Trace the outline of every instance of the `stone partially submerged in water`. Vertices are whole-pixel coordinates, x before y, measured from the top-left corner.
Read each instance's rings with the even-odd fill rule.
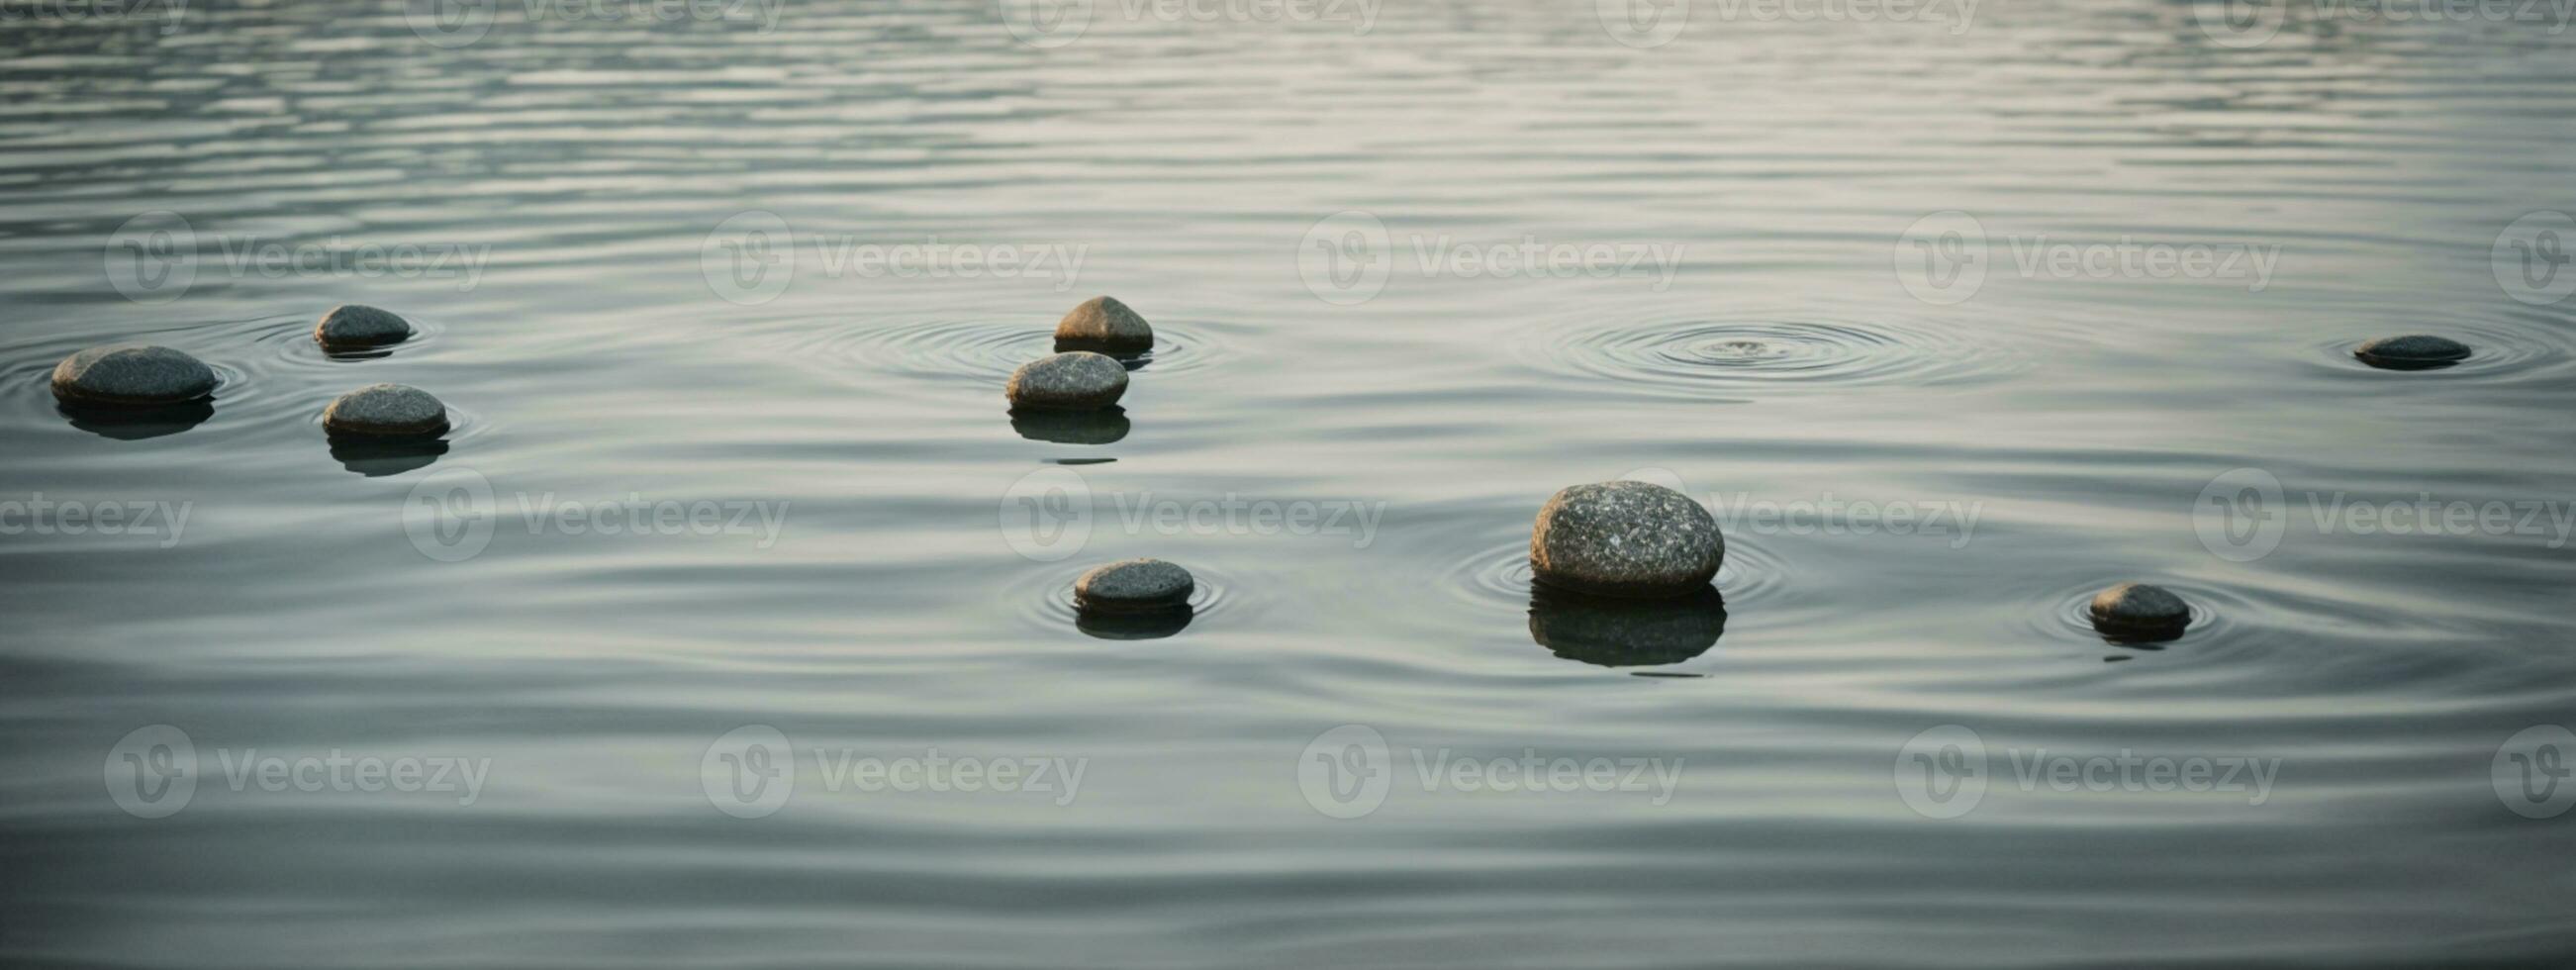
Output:
[[[1085,612],[1110,613],[1144,613],[1186,609],[1195,587],[1194,577],[1185,569],[1169,562],[1147,558],[1139,558],[1102,565],[1084,573],[1075,583],[1076,607]]]
[[[2369,341],[2355,350],[2355,356],[2367,364],[2385,369],[2402,370],[2427,369],[2447,366],[2469,358],[2473,350],[2465,344],[2448,338],[2421,334],[2382,338]]]
[[[1120,354],[1134,354],[1152,349],[1155,337],[1152,328],[1140,315],[1114,297],[1100,296],[1080,304],[1062,318],[1055,332],[1056,350],[1086,350]]]
[[[2127,639],[2153,640],[2177,637],[2191,621],[2189,605],[2177,595],[2162,587],[2140,583],[2122,583],[2101,591],[2090,602],[2088,610],[2095,628],[2104,634]]]
[[[1129,381],[1126,369],[1115,359],[1099,353],[1077,351],[1051,355],[1021,366],[1010,377],[1005,392],[1014,408],[1085,410],[1104,408],[1116,403],[1127,389]]]
[[[1681,596],[1708,586],[1721,564],[1725,542],[1711,513],[1678,491],[1651,483],[1627,480],[1568,487],[1551,497],[1536,516],[1529,553],[1535,580],[1568,591],[1599,596],[1642,598]]]
[[[348,392],[337,399],[324,411],[325,430],[334,435],[386,438],[435,436],[448,430],[449,424],[443,404],[435,397],[415,387],[389,383],[380,383]]]
[[[137,343],[90,348],[73,354],[61,361],[51,374],[52,389],[57,398],[74,404],[120,406],[162,406],[194,401],[211,395],[219,381],[214,371],[196,358],[172,348]]]
[[[347,304],[335,308],[324,315],[317,324],[313,334],[316,342],[326,349],[339,350],[372,348],[401,342],[413,334],[412,328],[405,319],[389,311],[367,305]]]

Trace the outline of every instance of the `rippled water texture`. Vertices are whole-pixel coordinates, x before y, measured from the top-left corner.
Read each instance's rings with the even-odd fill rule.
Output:
[[[2215,23],[2189,2],[1935,4],[1922,20],[1820,20],[1757,4],[1439,3],[1209,6],[744,1],[731,21],[622,5],[193,2],[181,11],[14,4],[0,24],[0,617],[0,964],[96,967],[1513,967],[2535,964],[2576,961],[2576,734],[2576,680],[2569,602],[2576,268],[2576,39],[2550,23],[2378,17],[2354,5],[2290,4]],[[1557,599],[1529,581],[1530,520],[1555,489],[1625,476],[1685,489],[1719,516],[1729,553],[1708,596],[1629,606]],[[1078,302],[1107,293],[1162,334],[1112,414],[1012,415],[1001,385]],[[212,402],[150,419],[65,413],[45,383],[64,355],[118,340],[184,349],[222,377]],[[339,393],[383,381],[436,393],[456,427],[417,448],[335,448],[319,416]],[[1200,585],[1187,615],[1105,623],[1077,613],[1070,585],[1089,566],[1141,555],[1187,565]],[[2087,600],[2123,580],[2164,584],[2194,608],[2178,637],[2136,643],[2093,631]],[[343,301],[404,313],[417,335],[372,354],[324,355],[309,330]],[[2474,356],[2437,371],[2374,370],[2353,349],[2404,332],[2456,336]]]

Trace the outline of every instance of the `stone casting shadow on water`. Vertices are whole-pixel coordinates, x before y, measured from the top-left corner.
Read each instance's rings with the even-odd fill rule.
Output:
[[[1109,640],[1146,640],[1170,637],[1184,630],[1194,618],[1194,609],[1186,604],[1177,608],[1139,612],[1118,612],[1082,611],[1077,614],[1076,629],[1092,637]]]
[[[165,405],[114,405],[57,401],[57,410],[75,428],[104,437],[120,440],[140,440],[176,434],[189,430],[211,418],[214,412],[212,398]]]
[[[383,438],[347,435],[334,435],[330,437],[330,453],[349,471],[368,477],[384,477],[414,470],[430,465],[449,450],[449,443],[442,438]]]
[[[1656,666],[1679,663],[1696,658],[1712,648],[1722,636],[1727,617],[1723,596],[1711,585],[1674,598],[1635,600],[1603,597],[1557,590],[1534,584],[1529,609],[1529,630],[1534,641],[1564,659],[1606,667]]]
[[[1015,409],[1010,414],[1012,428],[1025,439],[1060,444],[1097,445],[1111,444],[1121,440],[1131,431],[1131,424],[1123,408],[1113,406],[1105,409],[1086,411]]]

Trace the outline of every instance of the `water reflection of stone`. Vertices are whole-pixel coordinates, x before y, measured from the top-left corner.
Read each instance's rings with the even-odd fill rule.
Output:
[[[382,477],[427,467],[449,450],[449,443],[441,438],[384,438],[333,434],[330,438],[330,453],[349,471],[369,477]]]
[[[211,418],[214,411],[211,398],[174,404],[137,406],[79,403],[58,400],[57,409],[75,428],[108,438],[123,440],[140,440],[175,434],[189,430]]]
[[[1128,435],[1131,426],[1124,409],[1115,406],[1105,409],[1082,411],[1019,409],[1011,411],[1011,423],[1014,430],[1026,439],[1061,444],[1097,445],[1115,443]]]
[[[2456,359],[2421,359],[2377,356],[2367,353],[2354,353],[2355,358],[2373,368],[2392,371],[2427,371],[2451,368],[2462,362]]]
[[[1114,612],[1086,610],[1077,613],[1076,626],[1081,632],[1096,638],[1114,640],[1143,640],[1170,637],[1180,632],[1189,625],[1195,615],[1192,607],[1184,605],[1177,608],[1135,612]]]
[[[1723,598],[1713,586],[1674,598],[1637,600],[1607,598],[1559,591],[1540,586],[1533,588],[1529,612],[1529,628],[1534,641],[1563,658],[1601,666],[1618,667],[1674,664],[1693,659],[1713,647],[1722,635],[1727,617]]]

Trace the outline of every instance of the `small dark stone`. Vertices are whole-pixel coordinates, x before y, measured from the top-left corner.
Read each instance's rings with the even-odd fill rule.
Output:
[[[155,345],[127,344],[85,349],[62,360],[51,374],[52,390],[60,400],[98,405],[167,405],[197,400],[211,394],[219,382],[214,370],[195,358],[178,350]]]
[[[406,385],[381,383],[348,392],[334,401],[324,413],[325,429],[332,434],[383,437],[429,436],[442,433],[450,427],[443,404],[427,392]]]
[[[1119,401],[1130,381],[1124,367],[1111,357],[1091,352],[1058,353],[1023,365],[1009,379],[1005,392],[1015,408],[1082,410],[1105,408]]]
[[[2145,639],[2171,638],[2165,634],[2177,635],[2190,624],[2191,615],[2188,604],[2173,592],[2158,586],[2138,583],[2123,583],[2103,590],[2090,601],[2089,612],[2095,627],[2106,634]]]
[[[1083,574],[1075,583],[1076,604],[1082,611],[1111,613],[1161,611],[1187,606],[1196,585],[1189,571],[1172,563],[1151,559],[1134,559],[1099,566]]]
[[[1691,594],[1659,599],[1607,598],[1534,587],[1529,610],[1529,630],[1534,641],[1562,658],[1595,665],[1613,667],[1667,665],[1694,659],[1713,647],[1722,636],[1727,618],[1723,597],[1714,587],[1703,585]]]
[[[2472,349],[2463,343],[2443,337],[2427,335],[2406,335],[2372,340],[2355,349],[2355,356],[2365,363],[2382,369],[2397,370],[2420,370],[2447,367],[2472,356]]]
[[[1061,319],[1055,333],[1057,351],[1086,350],[1123,354],[1136,353],[1152,349],[1155,340],[1152,328],[1140,315],[1115,298],[1101,295],[1079,305]]]
[[[1531,563],[1536,581],[1570,591],[1616,597],[1662,597],[1689,594],[1711,583],[1724,555],[1724,540],[1711,513],[1681,493],[1646,482],[1625,480],[1569,487],[1553,495],[1538,513],[1531,540]]]
[[[405,319],[389,311],[365,305],[349,304],[334,308],[322,317],[313,332],[317,343],[328,349],[360,349],[397,343],[408,338],[414,332]]]

